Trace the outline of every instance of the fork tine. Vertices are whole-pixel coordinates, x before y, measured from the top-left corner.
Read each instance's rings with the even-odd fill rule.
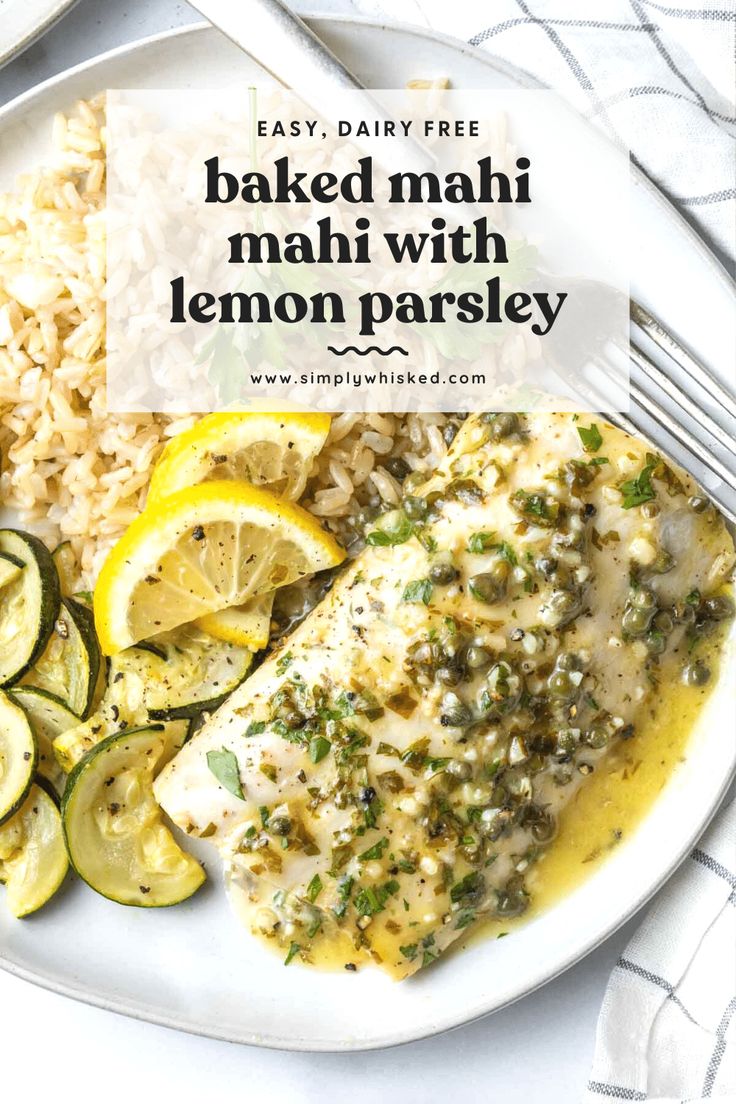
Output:
[[[632,343],[630,347],[630,356],[632,361],[653,384],[659,388],[684,410],[728,451],[734,452],[734,438],[724,429],[673,380],[653,361],[640,349]]]
[[[640,388],[637,384],[632,381],[630,386],[632,396],[645,412],[675,439],[679,443],[683,445],[730,488],[736,491],[736,477],[711,450],[704,445],[686,428],[677,422]]]
[[[630,306],[631,318],[663,352],[669,356],[688,374],[698,382],[705,392],[733,418],[736,419],[736,399],[724,385],[665,329],[660,322],[638,303],[632,300]]]

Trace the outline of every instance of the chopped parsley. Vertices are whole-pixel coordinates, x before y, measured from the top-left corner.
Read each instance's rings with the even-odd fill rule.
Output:
[[[299,943],[295,942],[291,942],[287,955],[284,961],[284,965],[288,966],[291,962],[301,951],[301,947]]]
[[[402,601],[413,603],[422,603],[429,606],[433,590],[432,582],[426,578],[409,582],[405,587],[402,596]]]
[[[619,489],[623,497],[622,505],[623,509],[629,509],[655,499],[656,492],[652,484],[652,475],[659,462],[658,458],[648,453],[646,464],[638,476],[621,484]]]
[[[357,856],[361,862],[365,862],[382,858],[384,852],[389,844],[388,838],[384,837],[371,847]]]
[[[585,452],[590,453],[596,453],[603,443],[603,439],[597,425],[594,423],[588,427],[578,426],[577,431],[582,443]]]
[[[208,751],[206,757],[208,768],[224,789],[242,801],[246,800],[242,788],[237,758],[233,752],[223,747],[220,751]]]
[[[331,742],[322,736],[313,736],[309,743],[309,752],[310,760],[317,765],[328,754],[331,749]]]
[[[319,874],[315,874],[308,885],[306,891],[306,898],[310,903],[314,903],[319,895],[323,887],[323,885]]]

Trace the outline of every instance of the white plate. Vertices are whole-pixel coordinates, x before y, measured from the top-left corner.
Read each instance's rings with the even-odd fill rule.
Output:
[[[78,0],[0,0],[0,28],[2,32],[0,43],[0,67],[27,48],[76,4]]]
[[[734,648],[728,667],[702,718],[687,758],[635,835],[586,883],[564,901],[505,940],[474,945],[399,986],[375,971],[325,975],[294,966],[288,968],[246,935],[231,914],[208,853],[210,884],[189,903],[166,911],[126,909],[102,899],[77,882],[35,918],[16,923],[0,908],[0,965],[18,975],[59,992],[124,1014],[218,1038],[289,1049],[338,1050],[377,1048],[421,1038],[470,1021],[527,994],[574,963],[614,931],[643,904],[691,848],[718,805],[736,765],[736,746],[732,738]],[[0,188],[44,157],[52,113],[105,87],[214,87],[259,76],[257,69],[235,47],[209,28],[195,26],[110,52],[40,86],[0,112]],[[657,313],[716,369],[730,364],[732,303],[730,282],[700,242],[650,184],[636,177],[631,210],[637,248],[632,264],[634,295]],[[455,85],[482,88],[518,83],[519,78],[478,51],[426,32],[350,20],[316,19],[316,30],[366,83],[375,87],[401,86],[411,77],[448,75]]]

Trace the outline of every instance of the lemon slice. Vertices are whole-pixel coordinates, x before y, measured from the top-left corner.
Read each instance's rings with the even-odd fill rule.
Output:
[[[308,512],[263,490],[238,481],[216,481],[183,490],[169,497],[156,509],[147,509],[135,520],[109,554],[101,570],[94,596],[95,622],[102,651],[108,656],[151,636],[225,608],[246,603],[249,599],[269,592],[304,576],[339,564],[345,553]]]
[[[274,600],[274,592],[253,599],[244,606],[235,606],[205,615],[197,620],[197,625],[206,632],[222,641],[257,651],[265,647],[269,641],[271,612]]]
[[[288,412],[274,414],[255,412],[227,412],[208,415],[169,442],[154,469],[149,490],[149,504],[186,487],[210,481],[233,479],[245,480],[289,500],[296,500],[302,494],[314,457],[322,447],[330,428],[330,415],[318,413]]]

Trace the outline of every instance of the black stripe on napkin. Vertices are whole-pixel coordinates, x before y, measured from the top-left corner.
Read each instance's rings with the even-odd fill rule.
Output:
[[[695,848],[691,854],[691,858],[705,867],[710,871],[729,883],[732,887],[736,888],[736,875],[711,856],[699,848]],[[732,194],[735,191],[731,189]]]
[[[635,975],[665,991],[668,997],[690,1022],[697,1025],[696,1021],[676,993],[674,986],[665,979],[649,971],[632,961],[621,956],[617,963],[618,967]]]
[[[643,1092],[607,1083],[592,1081],[588,1081],[588,1088],[589,1091],[615,1099],[630,1101],[646,1101],[646,1094]]]

